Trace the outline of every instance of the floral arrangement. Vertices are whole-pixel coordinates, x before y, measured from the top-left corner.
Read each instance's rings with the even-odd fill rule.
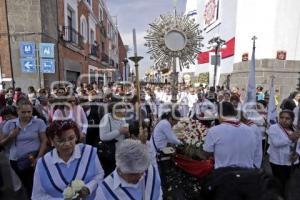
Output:
[[[71,182],[70,186],[68,186],[68,187],[64,189],[63,194],[64,199],[66,200],[70,200],[75,199],[79,196],[79,192],[81,191],[84,186],[85,188],[85,183],[81,180],[76,179]]]
[[[203,154],[202,147],[204,143],[206,134],[207,134],[207,130],[206,126],[205,126],[197,120],[187,119],[182,119],[173,127],[173,131],[177,134],[178,140],[179,138],[182,142],[182,146],[178,148],[181,149],[182,153],[187,156],[194,159],[200,160],[203,158]]]

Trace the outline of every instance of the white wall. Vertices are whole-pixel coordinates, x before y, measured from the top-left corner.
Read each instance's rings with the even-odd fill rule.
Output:
[[[251,58],[252,46],[252,41],[251,39],[254,35],[258,37],[256,44],[256,59],[265,58],[271,58],[275,56],[272,54],[272,50],[274,43],[275,33],[274,24],[275,26],[276,12],[277,4],[279,0],[239,0],[237,8],[236,24],[236,44],[235,63],[240,62],[242,58],[242,54],[248,52],[249,54],[249,59]]]
[[[238,0],[237,18],[236,39],[236,51],[235,62],[240,62],[241,60],[242,53],[248,52],[251,56],[252,43],[251,38],[254,35],[258,36],[256,52],[256,59],[268,58],[275,59],[277,50],[283,50],[287,51],[287,60],[300,60],[300,0],[287,0],[283,1],[279,0]]]
[[[275,34],[273,50],[273,55],[276,55],[277,50],[287,50],[287,60],[300,60],[300,0],[285,0],[283,1],[278,1],[277,5],[276,10],[275,26]]]
[[[236,22],[235,24],[236,14],[237,0],[229,0],[231,1],[224,0],[220,0],[220,8],[219,15],[220,17],[214,28],[203,31],[204,38],[203,43],[206,46],[201,51],[209,51],[206,47],[210,39],[217,35],[219,35],[223,40],[227,41],[235,37]],[[234,56],[232,56],[221,60],[220,68],[219,66],[220,73],[229,73],[233,71]],[[205,4],[205,0],[199,0],[198,3],[198,15],[201,29],[205,28],[204,25],[204,16]],[[213,73],[213,66],[209,63],[203,64],[199,64],[196,68],[196,74],[207,72]],[[212,77],[210,80],[212,81]]]
[[[186,6],[185,13],[183,14],[187,15],[190,11],[197,10],[198,6],[198,0],[187,0],[186,2]],[[197,62],[197,60],[195,60],[195,64],[190,63],[188,70],[187,68],[182,69],[181,73],[180,71],[179,74],[179,80],[181,81],[184,74],[187,73],[191,73],[195,72],[198,65]],[[194,19],[195,21],[195,23],[199,23],[198,20],[199,22],[198,13],[199,15],[198,10],[196,15],[194,15],[190,16],[190,19]],[[179,67],[177,69],[179,72]]]

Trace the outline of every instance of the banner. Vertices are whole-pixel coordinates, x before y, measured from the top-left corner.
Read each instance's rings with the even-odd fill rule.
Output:
[[[252,56],[249,69],[248,82],[247,95],[246,93],[245,103],[255,103],[256,101],[256,87],[255,70],[256,66],[255,65],[255,46],[253,46],[253,49]]]
[[[271,77],[271,82],[269,92],[270,90],[270,94],[268,106],[268,112],[267,117],[268,125],[271,125],[277,123],[277,110],[275,102],[275,95],[274,80],[275,76]]]

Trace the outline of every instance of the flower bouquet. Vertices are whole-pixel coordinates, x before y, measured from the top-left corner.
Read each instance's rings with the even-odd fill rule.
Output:
[[[76,179],[71,182],[70,186],[68,186],[68,187],[64,189],[63,194],[64,199],[67,200],[80,199],[80,193],[84,187],[86,187],[84,182],[81,180]]]
[[[183,119],[178,122],[173,128],[174,132],[176,133],[178,138],[182,141],[182,145],[177,148],[177,153],[174,158],[175,164],[186,172],[195,177],[201,178],[210,172],[213,168],[213,162],[210,160],[206,160],[203,150],[203,146],[207,132],[207,128],[197,120],[187,119]]]
[[[173,129],[177,136],[182,142],[182,146],[178,148],[180,152],[184,155],[193,159],[200,160],[204,159],[202,151],[202,147],[204,143],[206,134],[207,134],[207,128],[202,124],[199,121],[190,119],[185,119],[181,120],[175,125]]]

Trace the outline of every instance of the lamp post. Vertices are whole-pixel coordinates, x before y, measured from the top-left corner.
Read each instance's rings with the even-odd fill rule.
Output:
[[[123,80],[124,82],[127,81],[127,66],[128,60],[126,57],[123,61],[124,65],[124,67],[123,74],[124,72],[123,76]]]
[[[209,49],[213,49],[215,54],[214,71],[213,87],[215,88],[216,87],[216,83],[217,69],[220,59],[217,57],[219,56],[218,51],[223,48],[226,48],[225,41],[226,40],[221,39],[220,36],[216,36],[214,37],[208,41],[208,47]]]
[[[137,111],[136,115],[137,113],[137,118],[139,121],[140,134],[147,135],[148,133],[144,131],[142,127],[141,110],[140,88],[139,75],[139,61],[140,61],[144,58],[140,56],[138,56],[137,51],[136,33],[136,31],[137,30],[133,29],[133,42],[134,52],[134,56],[128,58],[133,62],[134,62],[136,77],[135,77],[137,93],[138,113]]]
[[[231,75],[229,75],[231,74],[227,75],[226,85],[226,89],[229,90],[230,90],[230,83]]]

